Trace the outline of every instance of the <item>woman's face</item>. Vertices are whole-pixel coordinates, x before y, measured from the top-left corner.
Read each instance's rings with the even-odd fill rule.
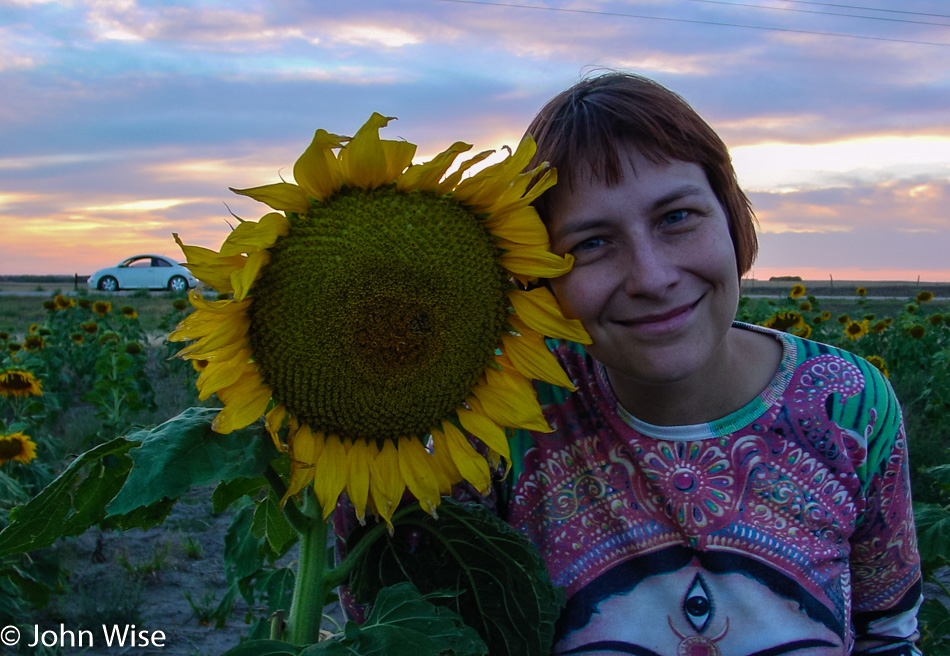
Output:
[[[735,315],[739,294],[739,279],[727,217],[699,164],[677,161],[653,163],[634,148],[627,148],[622,180],[611,188],[581,169],[573,190],[559,186],[552,189],[548,227],[554,252],[575,256],[572,272],[549,283],[568,315],[581,321],[594,340],[588,351],[607,367],[610,381],[623,402],[623,387],[662,386],[709,376],[712,384],[728,373],[723,344]]]

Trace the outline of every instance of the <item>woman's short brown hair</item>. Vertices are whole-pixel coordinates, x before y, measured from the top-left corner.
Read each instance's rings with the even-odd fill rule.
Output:
[[[754,215],[749,201],[738,185],[728,149],[716,133],[680,96],[652,80],[632,73],[612,72],[585,79],[551,99],[537,115],[526,131],[537,141],[538,149],[531,167],[546,161],[558,170],[558,184],[573,189],[578,171],[589,170],[593,176],[611,186],[619,183],[622,176],[621,149],[633,146],[646,157],[655,161],[676,160],[699,164],[727,215],[740,277],[750,269],[757,253]],[[540,195],[535,205],[544,220],[551,200],[551,193]]]

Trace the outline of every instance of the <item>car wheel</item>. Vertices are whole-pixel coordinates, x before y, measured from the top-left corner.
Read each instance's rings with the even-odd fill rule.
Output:
[[[182,292],[188,290],[188,282],[184,277],[180,276],[173,276],[169,281],[168,285],[168,289],[173,292]]]
[[[98,284],[98,289],[102,291],[113,292],[119,290],[119,285],[117,279],[111,276],[105,276],[101,278]]]

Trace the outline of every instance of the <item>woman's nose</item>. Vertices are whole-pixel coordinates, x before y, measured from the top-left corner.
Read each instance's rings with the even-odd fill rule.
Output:
[[[632,247],[625,257],[621,258],[624,271],[624,292],[630,296],[641,296],[658,297],[664,294],[679,281],[681,273],[670,253],[661,245],[651,241],[646,243],[641,242]]]

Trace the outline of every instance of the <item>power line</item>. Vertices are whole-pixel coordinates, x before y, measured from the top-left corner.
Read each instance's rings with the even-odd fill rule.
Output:
[[[867,11],[872,11],[903,14],[908,15],[925,16],[943,18],[950,18],[950,15],[900,10],[859,6],[833,3],[820,2],[812,0],[782,0],[780,1],[791,3],[834,7],[839,8],[855,9]]]
[[[486,0],[437,0],[442,2],[528,9],[581,14],[635,18],[673,22],[733,27],[790,33],[850,38],[888,42],[950,47],[950,43],[934,42],[859,35],[843,33],[823,32],[784,28],[770,27],[680,18],[664,17],[615,12],[529,5],[507,2],[490,2]]]
[[[734,2],[730,2],[723,0],[690,0],[696,2],[729,6],[753,8],[765,10],[781,11],[822,15],[856,18],[861,19],[914,24],[950,27],[950,24],[942,23],[936,23],[929,21],[923,21],[875,16],[864,16],[860,15],[836,12],[827,12],[815,10],[800,9],[785,7],[780,7]]]

